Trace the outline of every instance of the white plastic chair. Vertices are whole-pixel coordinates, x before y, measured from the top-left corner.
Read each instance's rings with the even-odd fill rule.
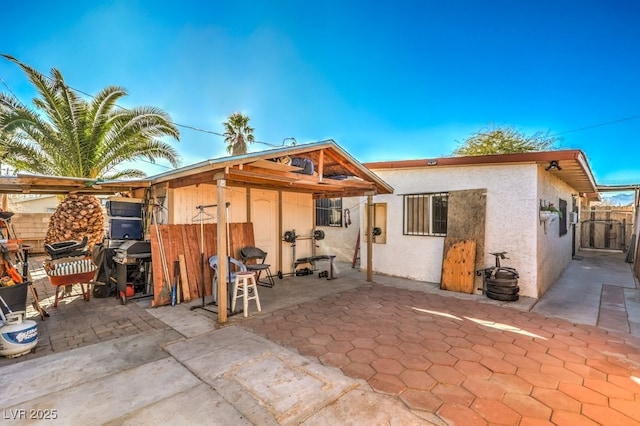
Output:
[[[231,284],[235,287],[236,277],[236,272],[244,272],[248,270],[245,264],[239,260],[229,256],[229,265],[228,269],[226,282]],[[212,280],[212,289],[213,301],[217,302],[218,271],[218,255],[214,255],[209,258],[209,266],[213,269]],[[235,271],[232,270],[231,264],[235,265],[237,270]],[[231,289],[231,294],[233,294],[234,288]]]

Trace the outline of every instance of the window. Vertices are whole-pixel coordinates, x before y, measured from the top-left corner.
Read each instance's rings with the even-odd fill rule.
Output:
[[[342,198],[322,198],[316,200],[316,226],[325,226],[342,227]]]
[[[404,195],[404,202],[403,235],[435,235],[442,236],[446,235],[447,229],[448,197],[448,193],[436,193],[432,194],[410,194]]]
[[[559,216],[559,236],[563,236],[563,235],[567,234],[568,230],[567,229],[567,222],[568,218],[567,213],[567,203],[565,200],[559,199],[559,206],[558,206],[560,211]]]

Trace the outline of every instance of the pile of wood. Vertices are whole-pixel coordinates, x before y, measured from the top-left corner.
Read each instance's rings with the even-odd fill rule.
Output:
[[[100,202],[94,195],[87,195],[69,194],[65,198],[58,206],[56,210],[51,217],[49,222],[49,226],[45,240],[45,244],[51,244],[57,242],[73,240],[82,240],[86,235],[89,239],[88,246],[90,250],[97,243],[102,242],[104,235],[104,228],[105,220],[103,210]]]

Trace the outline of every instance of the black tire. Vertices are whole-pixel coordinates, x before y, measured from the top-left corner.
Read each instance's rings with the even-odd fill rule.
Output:
[[[511,295],[498,293],[494,293],[487,290],[486,295],[486,296],[491,299],[501,301],[515,301],[519,300],[519,294]]]
[[[486,278],[485,281],[488,287],[490,285],[497,287],[508,287],[512,288],[518,286],[518,280],[516,279],[490,278]]]
[[[517,273],[512,272],[507,270],[500,270],[496,272],[495,277],[495,278],[502,279],[513,279],[518,277]]]
[[[494,293],[496,293],[514,295],[519,293],[519,287],[503,287],[497,286],[487,285],[487,291]]]

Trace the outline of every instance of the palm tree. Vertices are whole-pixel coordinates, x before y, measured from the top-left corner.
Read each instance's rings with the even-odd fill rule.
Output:
[[[39,95],[32,100],[34,109],[29,108],[5,93],[0,93],[0,132],[6,136],[0,140],[0,154],[8,154],[4,162],[17,170],[46,175],[99,179],[117,179],[143,177],[146,173],[137,169],[116,170],[116,167],[125,161],[144,159],[154,163],[156,159],[165,159],[176,168],[179,157],[176,150],[159,138],[169,136],[179,139],[179,131],[164,111],[153,107],[119,108],[117,101],[128,94],[124,88],[116,86],[107,86],[90,100],[85,100],[66,84],[60,71],[54,68],[48,77],[8,55],[1,55],[22,68]],[[60,204],[51,218],[45,243],[88,237],[91,245],[102,240],[104,229],[104,220],[100,203],[95,196],[69,194]]]
[[[227,152],[232,155],[240,155],[248,153],[248,143],[254,143],[254,129],[248,125],[249,119],[250,118],[238,112],[231,114],[226,122],[223,122],[225,129],[224,135],[227,146]]]

